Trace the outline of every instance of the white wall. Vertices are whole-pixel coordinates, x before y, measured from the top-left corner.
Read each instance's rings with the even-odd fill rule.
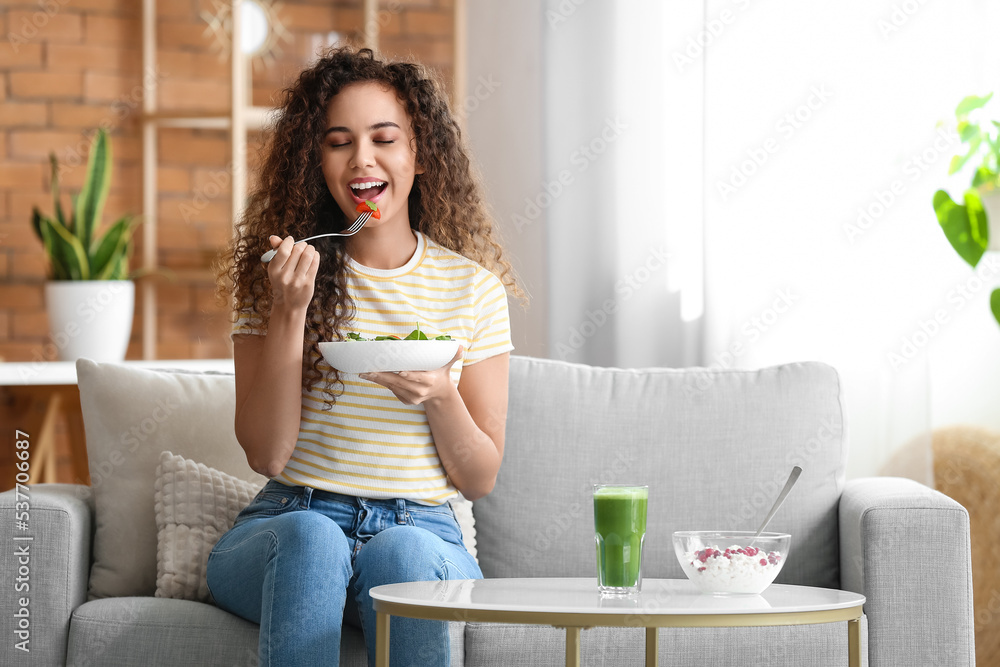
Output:
[[[512,0],[505,2],[468,2],[467,10],[469,36],[468,97],[465,105],[467,131],[474,158],[483,173],[490,205],[522,288],[531,294],[528,308],[511,299],[511,322],[515,354],[544,357],[548,355],[549,280],[548,276],[546,218],[544,211],[533,217],[525,200],[536,198],[543,182],[542,37],[543,16],[533,0]],[[514,215],[520,215],[527,223],[518,223]]]

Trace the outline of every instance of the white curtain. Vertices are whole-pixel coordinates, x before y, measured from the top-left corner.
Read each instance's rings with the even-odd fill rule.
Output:
[[[483,75],[497,74],[505,84],[470,117],[469,129],[504,229],[519,273],[527,277],[539,307],[515,315],[515,327],[529,335],[520,352],[600,365],[753,368],[792,361],[821,360],[838,368],[845,385],[851,448],[849,475],[873,474],[894,449],[940,425],[963,422],[1000,429],[1000,332],[986,304],[1000,274],[969,291],[972,272],[948,246],[929,205],[935,189],[962,184],[945,173],[958,142],[946,127],[960,98],[998,88],[1000,4],[986,0],[847,0],[835,4],[771,0],[622,1],[514,0],[510,3],[470,3],[469,11],[484,35],[470,34],[470,85]],[[900,364],[892,357],[916,342],[916,351]]]
[[[702,9],[699,1],[670,7],[655,0],[580,3],[551,0],[546,5],[543,35],[545,141],[545,170],[559,195],[546,200],[549,256],[549,356],[560,359],[615,366],[688,365],[698,363],[702,309],[702,63],[696,63],[682,72],[672,68],[664,46],[668,38],[678,38],[701,25]]]
[[[845,386],[852,447],[849,474],[873,473],[897,446],[926,436],[930,427],[961,421],[1000,427],[1000,332],[989,313],[986,288],[961,305],[948,296],[973,274],[944,240],[930,203],[935,189],[957,183],[947,177],[947,165],[960,143],[947,125],[960,98],[997,88],[1000,60],[994,42],[1000,23],[994,2],[959,0],[947,3],[853,0],[836,3],[803,3],[788,0],[749,3],[706,51],[706,364],[737,350],[736,365],[754,367],[805,359],[825,360],[840,370]],[[730,1],[710,0],[706,11],[709,20],[734,7]]]

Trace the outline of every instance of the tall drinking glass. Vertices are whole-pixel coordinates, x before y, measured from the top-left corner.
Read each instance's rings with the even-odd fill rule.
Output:
[[[598,586],[602,595],[621,596],[637,594],[641,587],[641,561],[647,517],[648,486],[631,486],[595,484],[593,489],[596,550],[597,556]]]

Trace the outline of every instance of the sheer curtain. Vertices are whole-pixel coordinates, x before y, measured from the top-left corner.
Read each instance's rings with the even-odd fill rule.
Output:
[[[962,183],[946,174],[948,161],[959,144],[947,125],[960,98],[995,88],[1000,55],[993,45],[1000,23],[1000,8],[986,0],[957,0],[947,3],[853,0],[836,3],[740,0],[580,2],[575,0],[470,4],[469,10],[484,36],[470,35],[470,79],[496,72],[505,84],[469,118],[470,132],[489,184],[518,271],[529,278],[537,305],[514,320],[530,337],[520,352],[599,365],[757,367],[792,361],[821,360],[838,368],[844,381],[851,442],[850,475],[872,474],[899,444],[925,437],[931,427],[962,421],[1000,429],[1000,333],[987,308],[990,289],[1000,283],[1000,272],[973,290],[975,273],[952,252],[938,226],[930,203],[934,190]]]
[[[824,360],[838,368],[844,380],[852,445],[849,474],[873,473],[897,446],[925,437],[932,426],[959,421],[998,425],[996,398],[1000,389],[1000,331],[989,318],[987,288],[960,305],[953,294],[972,274],[944,240],[930,203],[935,189],[955,184],[947,175],[948,162],[960,144],[947,125],[960,98],[995,87],[997,11],[990,3],[973,0],[938,3],[854,0],[830,4],[774,0],[750,4],[708,49],[706,77],[706,364],[738,348],[736,364],[753,367],[804,359]],[[734,3],[711,1],[705,16],[717,17]]]
[[[698,362],[701,341],[702,293],[702,188],[703,63],[695,63],[681,71],[672,68],[664,44],[698,30],[703,16],[700,2],[666,4],[653,0],[630,0],[612,3],[548,2],[543,33],[545,148],[546,172],[563,190],[547,203],[550,311],[549,316],[549,355],[555,358],[615,366],[690,365]]]

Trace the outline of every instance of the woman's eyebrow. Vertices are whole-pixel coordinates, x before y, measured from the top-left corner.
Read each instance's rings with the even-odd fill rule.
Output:
[[[390,121],[382,121],[369,126],[368,131],[375,131],[382,128],[389,127],[400,129],[397,123]],[[333,132],[339,132],[350,133],[350,129],[344,126],[335,126],[327,129],[323,136]]]

